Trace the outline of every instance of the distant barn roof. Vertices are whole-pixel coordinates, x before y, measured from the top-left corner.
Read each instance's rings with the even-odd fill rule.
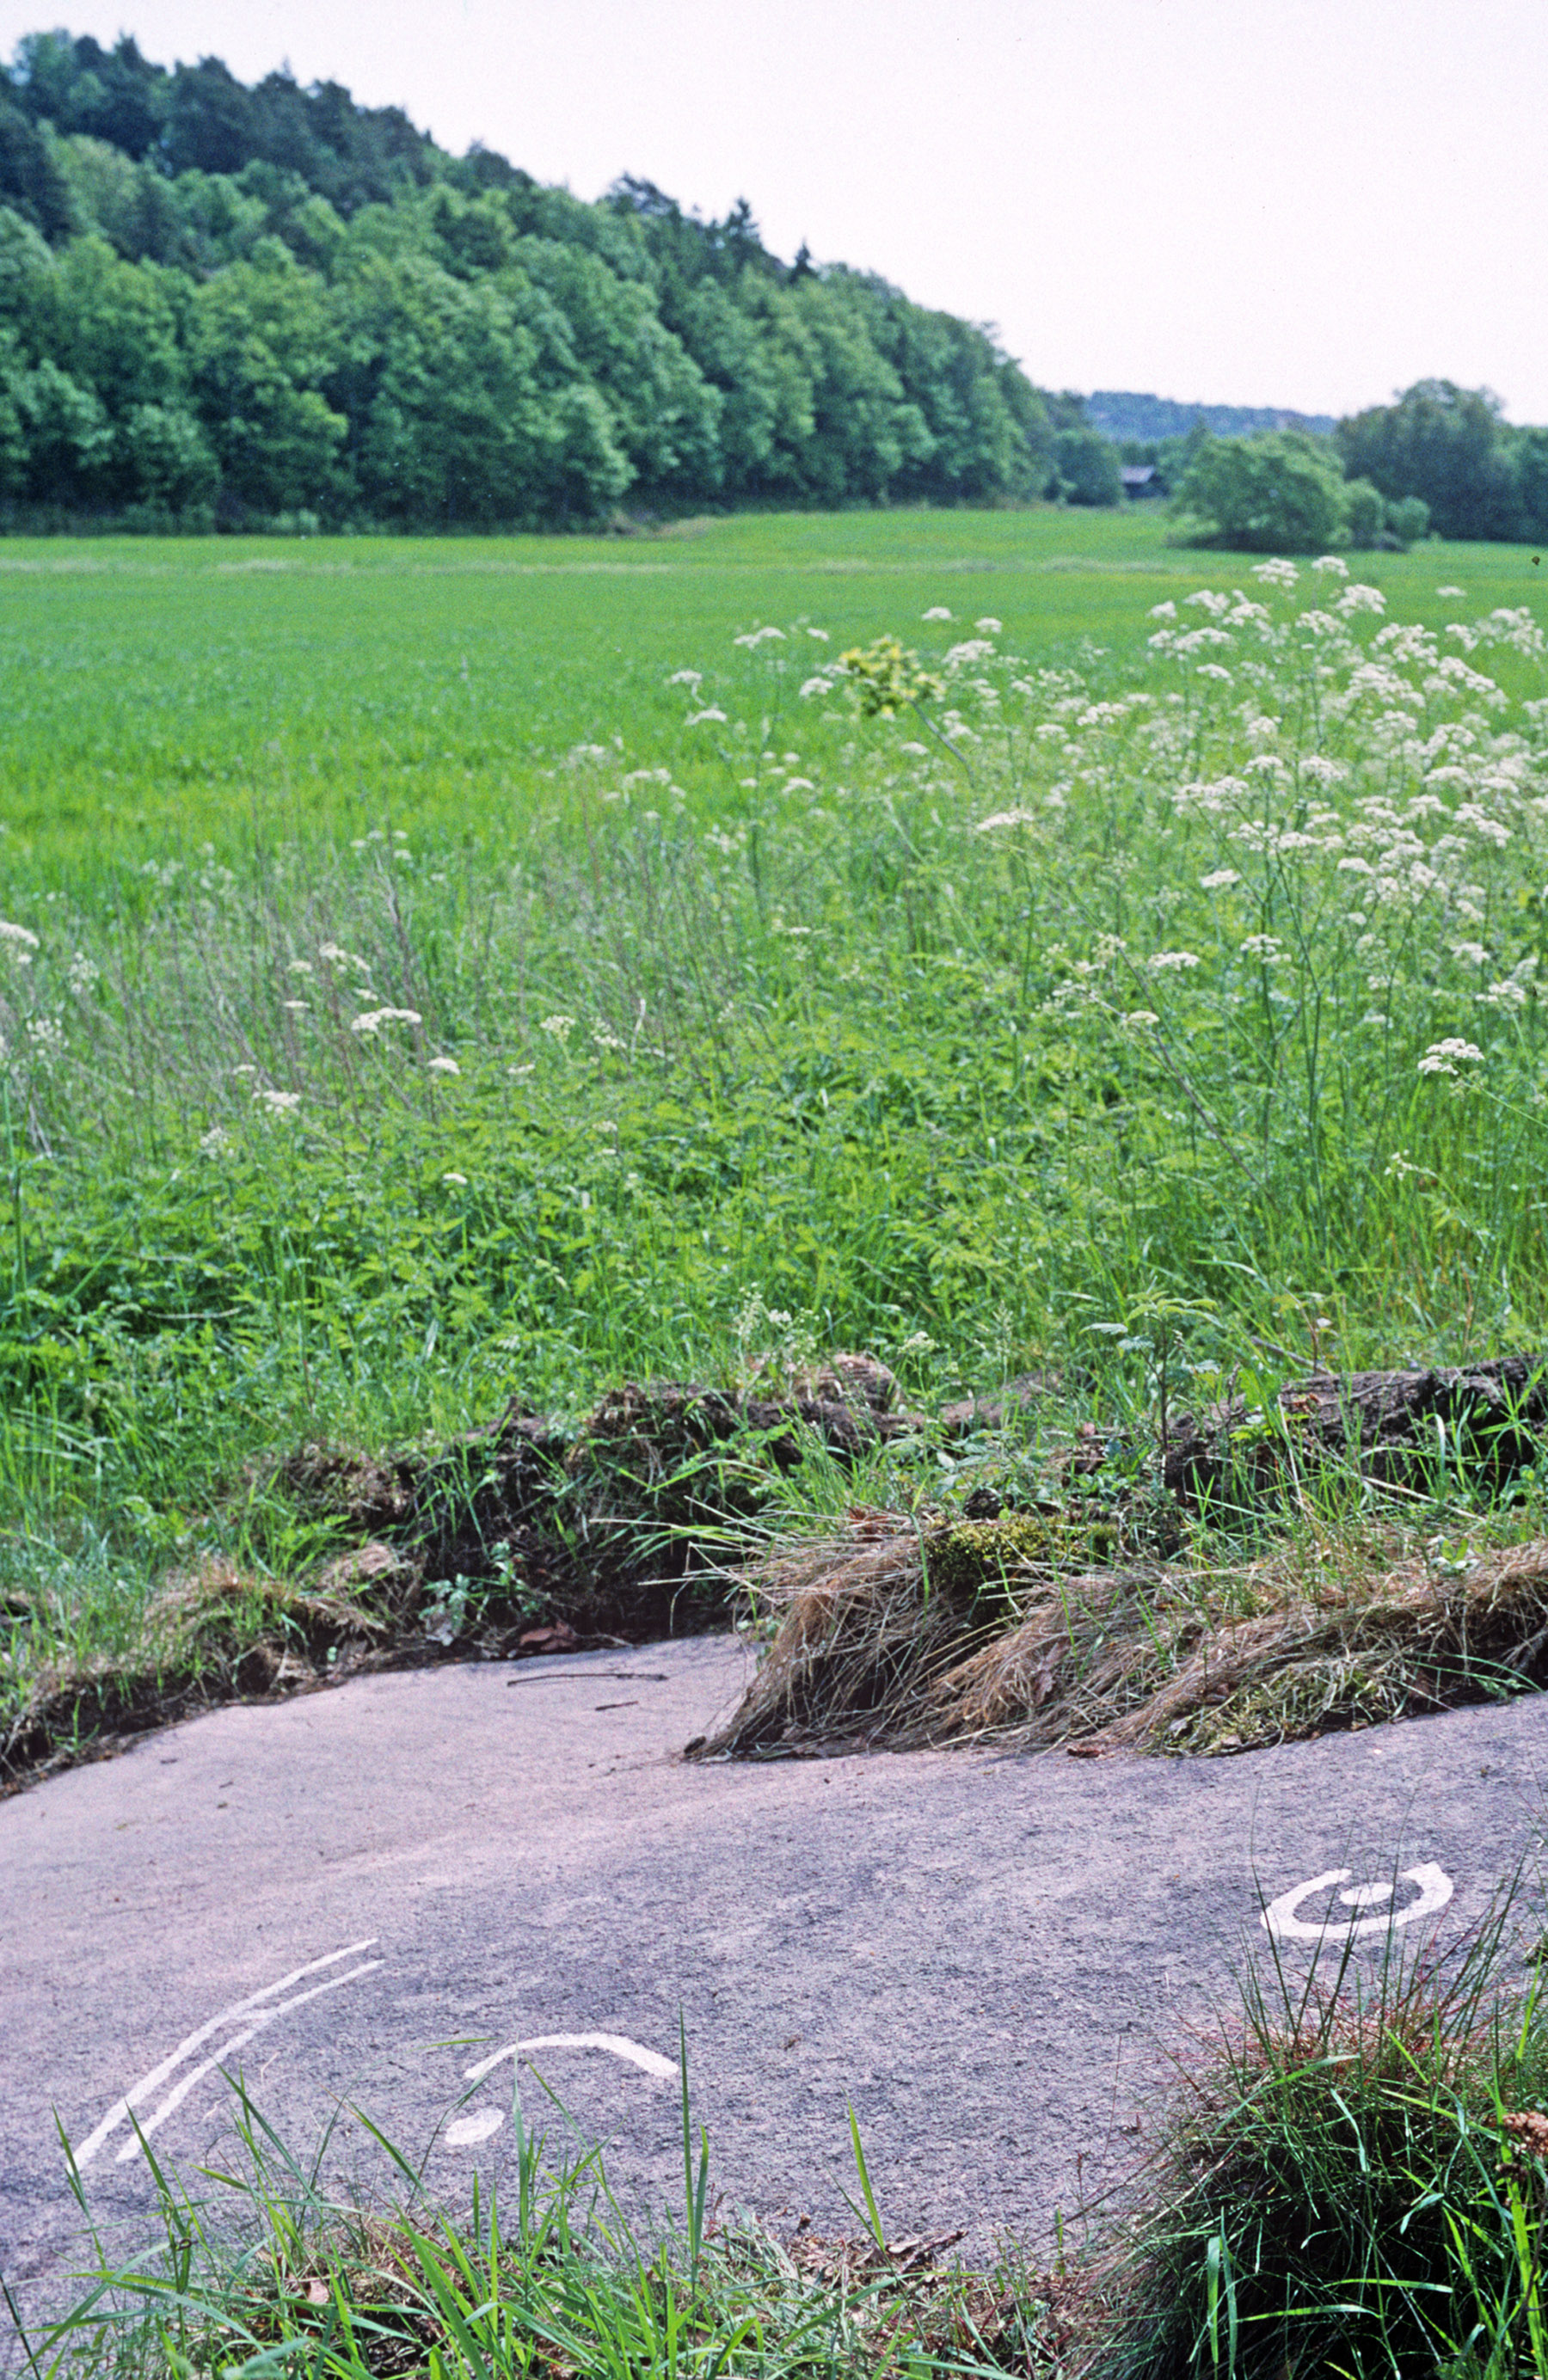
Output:
[[[1127,490],[1140,490],[1148,487],[1156,478],[1156,466],[1149,464],[1138,465],[1124,465],[1120,467],[1122,486]]]

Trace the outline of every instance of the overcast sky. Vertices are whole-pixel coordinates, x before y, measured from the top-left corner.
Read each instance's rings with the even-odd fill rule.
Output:
[[[1432,373],[1496,389],[1513,419],[1548,421],[1548,0],[749,0],[738,9],[721,0],[69,0],[68,28],[109,42],[126,29],[159,61],[216,54],[248,81],[286,60],[299,79],[337,79],[369,103],[398,103],[456,152],[476,140],[588,198],[628,170],[710,214],[747,195],[772,247],[878,270],[920,301],[991,322],[1039,382],[1340,412]],[[0,50],[55,17],[58,0],[0,0]]]

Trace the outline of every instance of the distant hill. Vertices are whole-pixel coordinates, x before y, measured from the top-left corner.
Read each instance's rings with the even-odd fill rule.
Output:
[[[1304,414],[1286,408],[1185,403],[1147,393],[1101,391],[1086,398],[1085,416],[1090,424],[1113,441],[1150,443],[1185,435],[1200,419],[1214,436],[1243,436],[1261,431],[1293,428],[1322,436],[1331,436],[1335,426],[1334,416]]]

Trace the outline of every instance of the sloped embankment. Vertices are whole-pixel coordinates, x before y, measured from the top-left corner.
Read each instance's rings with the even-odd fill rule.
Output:
[[[1469,1481],[1498,1486],[1536,1463],[1548,1425],[1548,1359],[1512,1357],[1464,1369],[1317,1376],[1285,1389],[1267,1414],[1238,1401],[1172,1424],[1164,1450],[1143,1461],[1092,1424],[1046,1430],[1034,1476],[1018,1418],[1041,1397],[1033,1381],[926,1417],[901,1410],[893,1376],[871,1357],[841,1354],[776,1393],[670,1383],[624,1384],[572,1428],[518,1411],[448,1447],[378,1459],[338,1446],[308,1446],[273,1463],[270,1480],[338,1549],[311,1577],[276,1580],[213,1559],[167,1581],[126,1653],[91,1668],[39,1663],[31,1692],[0,1737],[0,1791],[116,1747],[135,1734],[229,1699],[273,1699],[382,1667],[564,1653],[589,1643],[642,1640],[723,1624],[745,1593],[774,1633],[745,1705],[698,1756],[788,1756],[807,1750],[977,1740],[1222,1752],[1548,1682],[1548,1547],[1521,1546],[1458,1573],[1369,1528],[1358,1560],[1324,1560],[1302,1525],[1295,1543],[1229,1576],[1176,1555],[1190,1514],[1303,1506],[1321,1472],[1364,1478],[1385,1499]],[[963,1469],[952,1510],[858,1513],[835,1535],[762,1556],[779,1482],[818,1447],[843,1462],[890,1442],[972,1439],[991,1487]]]
[[[750,1584],[776,1629],[757,1677],[726,1726],[689,1748],[695,1757],[769,1757],[839,1748],[908,1747],[989,1739],[1028,1747],[1061,1743],[1084,1755],[1119,1748],[1222,1753],[1504,1695],[1548,1682],[1548,1543],[1535,1540],[1460,1562],[1412,1549],[1396,1524],[1402,1498],[1505,1485],[1538,1461],[1548,1422],[1548,1360],[1514,1356],[1471,1367],[1314,1376],[1284,1390],[1268,1412],[1236,1399],[1171,1427],[1160,1465],[1165,1500],[1149,1514],[1152,1558],[1092,1565],[1093,1540],[1144,1548],[1139,1500],[1120,1490],[1108,1506],[1057,1491],[1097,1488],[1111,1457],[1094,1430],[1052,1466],[1038,1510],[1006,1510],[990,1497],[973,1519],[859,1513],[842,1536],[792,1549],[761,1566]],[[1167,1519],[1278,1512],[1296,1524],[1265,1558],[1224,1571],[1164,1558]],[[1331,1475],[1378,1490],[1352,1533],[1315,1503]]]
[[[892,1374],[869,1357],[838,1355],[779,1394],[664,1383],[622,1386],[571,1428],[517,1410],[449,1447],[379,1458],[343,1446],[310,1445],[274,1462],[266,1482],[340,1548],[312,1577],[274,1578],[212,1559],[167,1580],[124,1652],[90,1667],[40,1661],[29,1697],[0,1733],[0,1791],[117,1747],[134,1735],[232,1699],[268,1700],[336,1682],[363,1670],[561,1652],[611,1638],[640,1641],[725,1623],[736,1591],[734,1572],[760,1538],[759,1514],[777,1484],[816,1445],[843,1460],[926,1425],[899,1410]]]

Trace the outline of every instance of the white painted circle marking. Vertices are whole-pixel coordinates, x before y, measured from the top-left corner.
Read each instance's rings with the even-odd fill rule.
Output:
[[[1350,1921],[1308,1922],[1297,1915],[1299,1904],[1313,1895],[1348,1883],[1352,1871],[1347,1868],[1328,1871],[1299,1885],[1273,1900],[1262,1912],[1260,1924],[1276,1939],[1321,1941],[1353,1939],[1390,1932],[1443,1911],[1451,1900],[1455,1888],[1452,1879],[1434,1863],[1425,1863],[1402,1872],[1403,1879],[1419,1887],[1418,1897],[1404,1906]],[[1369,1883],[1339,1893],[1343,1904],[1357,1907],[1393,1899],[1393,1886]]]
[[[447,2146],[459,2147],[476,2144],[490,2137],[504,2122],[504,2110],[497,2108],[483,2108],[473,2115],[449,2123],[445,2133],[445,2142]]]

